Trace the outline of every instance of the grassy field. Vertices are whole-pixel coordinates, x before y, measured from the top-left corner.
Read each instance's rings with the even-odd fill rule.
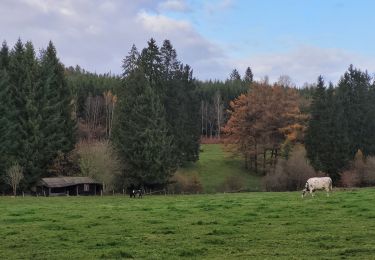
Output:
[[[244,189],[252,191],[257,191],[261,190],[260,177],[249,173],[244,167],[244,163],[242,159],[233,156],[232,154],[225,151],[223,145],[219,144],[203,144],[201,147],[200,159],[198,162],[190,164],[184,168],[178,171],[184,174],[189,175],[196,173],[199,176],[205,193],[211,193],[218,192],[228,176],[237,176],[244,181]]]
[[[0,197],[0,259],[119,259],[124,258],[147,259],[189,259],[193,258],[206,259],[351,259],[375,259],[375,189],[364,189],[355,191],[336,191],[328,199],[323,192],[315,198],[301,199],[299,192],[269,193],[256,192],[252,193],[176,196],[156,196],[139,199],[130,199],[126,197],[57,197],[53,198],[35,197],[22,198]]]

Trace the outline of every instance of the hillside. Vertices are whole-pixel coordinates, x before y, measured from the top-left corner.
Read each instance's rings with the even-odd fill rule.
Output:
[[[244,168],[244,163],[242,159],[234,156],[230,153],[225,151],[223,145],[219,144],[202,144],[201,149],[200,158],[198,162],[189,164],[185,168],[179,169],[179,173],[188,175],[197,174],[201,181],[205,193],[213,193],[219,191],[223,191],[223,186],[229,177],[243,183],[242,189],[250,191],[257,191],[261,190],[260,177],[252,174]]]
[[[319,193],[316,198],[301,199],[300,192],[286,192],[270,193],[260,192],[229,194],[162,196],[147,196],[142,199],[132,199],[120,196],[94,197],[55,197],[51,198],[37,197],[22,198],[0,197],[0,259],[122,259],[126,258],[145,259],[299,259],[307,258],[326,259],[373,259],[375,254],[375,209],[373,205],[375,189],[361,189],[353,191],[337,191],[327,198],[324,193]]]

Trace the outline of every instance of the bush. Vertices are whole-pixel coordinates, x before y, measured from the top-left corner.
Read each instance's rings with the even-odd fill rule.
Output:
[[[243,176],[239,175],[231,175],[227,177],[226,178],[225,180],[219,189],[219,191],[224,192],[231,192],[238,191],[242,190],[246,188],[246,180]]]
[[[350,168],[342,173],[341,174],[341,185],[345,187],[352,187],[371,186],[375,185],[375,157],[369,157],[365,159],[363,153],[359,149],[355,156],[354,160],[351,164]]]
[[[82,175],[91,177],[99,181],[104,183],[104,188],[107,192],[116,188],[116,182],[118,178],[121,174],[123,168],[121,163],[110,144],[105,141],[96,141],[94,142],[80,142],[77,146],[77,152],[79,156],[79,163]]]
[[[202,192],[203,189],[201,183],[199,176],[196,173],[189,176],[190,175],[186,175],[177,172],[171,179],[171,182],[168,188],[169,191],[175,193],[184,193],[182,192],[191,193],[195,193]]]
[[[275,167],[274,171],[270,172],[264,177],[263,182],[264,186],[267,191],[286,191],[299,190],[303,188],[308,178],[319,176],[324,176],[324,173],[316,173],[315,171],[309,163],[306,157],[306,152],[305,148],[301,145],[296,145],[291,152],[288,160],[283,159],[279,159]]]

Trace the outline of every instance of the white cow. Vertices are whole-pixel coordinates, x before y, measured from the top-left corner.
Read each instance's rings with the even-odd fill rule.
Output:
[[[327,196],[329,196],[329,192],[332,191],[332,179],[329,177],[315,177],[307,180],[305,187],[305,189],[303,189],[302,198],[304,197],[305,193],[309,191],[312,196],[314,196],[314,194],[313,192],[317,190],[326,190],[327,194]]]

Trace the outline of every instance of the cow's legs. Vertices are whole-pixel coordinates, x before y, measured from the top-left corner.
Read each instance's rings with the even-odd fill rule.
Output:
[[[330,187],[326,188],[326,193],[328,198],[330,195],[329,196],[330,190],[330,188],[328,188]]]
[[[310,193],[312,197],[316,196],[314,194],[314,190],[310,188]]]

